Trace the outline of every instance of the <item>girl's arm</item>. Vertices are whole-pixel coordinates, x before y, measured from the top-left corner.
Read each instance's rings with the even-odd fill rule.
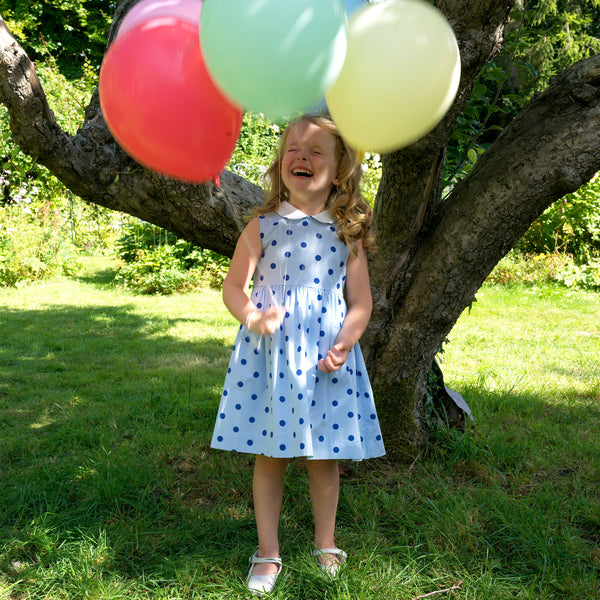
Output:
[[[366,253],[360,240],[357,244],[358,252],[356,256],[351,253],[348,259],[346,274],[345,291],[347,306],[347,313],[334,345],[329,351],[326,357],[319,361],[319,369],[327,374],[339,369],[345,362],[349,352],[365,331],[371,315],[372,303]]]
[[[251,330],[262,335],[270,335],[279,327],[283,319],[283,314],[273,306],[262,313],[250,299],[247,293],[250,282],[262,253],[262,246],[260,238],[260,228],[258,218],[253,218],[248,224],[242,233],[237,243],[228,272],[223,284],[223,301],[232,315]]]

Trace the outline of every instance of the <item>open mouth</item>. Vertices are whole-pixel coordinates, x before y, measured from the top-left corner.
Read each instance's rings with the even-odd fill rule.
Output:
[[[313,176],[313,173],[309,170],[302,168],[297,168],[293,170],[292,171],[292,175],[299,177],[302,177],[309,178]]]

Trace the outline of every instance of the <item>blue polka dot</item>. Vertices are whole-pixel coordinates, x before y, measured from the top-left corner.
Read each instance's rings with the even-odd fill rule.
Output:
[[[242,407],[241,404],[239,404],[239,403],[235,405],[235,409],[239,411],[239,409],[240,411]]]
[[[250,423],[254,423],[256,419],[254,418],[256,417],[250,417],[249,420]]]
[[[286,446],[285,444],[281,444],[279,447],[281,451],[285,451],[286,450]]]
[[[235,426],[234,428],[233,426],[233,431],[236,433],[240,432],[239,431],[239,427]]]
[[[322,257],[320,255],[316,255],[315,258],[316,261],[321,261]]]
[[[282,420],[279,421],[279,425],[282,427],[285,427],[286,423],[286,421],[282,419]]]
[[[324,437],[322,434],[321,436],[319,436],[318,440],[321,442],[323,442],[325,438]]]
[[[332,251],[330,252],[336,252],[336,250],[335,246],[331,246],[330,250]]]
[[[339,453],[340,450],[337,446],[333,448],[333,452],[335,453]]]
[[[307,243],[305,242],[303,242],[299,245],[303,248],[306,248],[307,247]]]
[[[254,444],[253,440],[248,440],[247,443],[248,446],[252,446]]]
[[[348,438],[349,441],[354,441],[354,439],[355,439],[353,435],[349,435]]]
[[[300,376],[301,374],[302,376],[302,371],[301,369],[297,369],[296,371],[296,375]]]
[[[348,418],[352,418],[354,417],[354,413],[350,411],[350,412],[347,413]]]
[[[270,268],[274,270],[275,268],[276,270],[276,265],[275,263],[271,263]]]
[[[299,265],[299,269],[301,270],[305,270],[305,268],[306,268],[304,264],[300,264],[302,265]]]
[[[218,442],[222,442],[223,440],[223,436],[218,436],[217,439]]]
[[[285,396],[280,396],[279,401],[280,399],[280,402],[284,403],[286,400]]]
[[[286,251],[284,255],[287,258],[291,257],[291,252],[287,251]]]
[[[339,424],[335,423],[334,422],[333,426],[332,426],[334,430],[338,430],[339,428]]]
[[[220,413],[219,416],[219,418],[223,420],[223,419],[227,418],[226,417],[225,413]]]

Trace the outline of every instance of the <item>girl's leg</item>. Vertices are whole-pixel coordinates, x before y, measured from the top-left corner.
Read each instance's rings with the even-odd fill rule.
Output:
[[[255,461],[253,484],[254,507],[259,543],[258,556],[262,558],[279,557],[278,528],[283,496],[283,490],[284,476],[289,460],[287,459],[274,458],[257,455]],[[277,565],[273,563],[256,564],[253,570],[253,575],[268,575],[277,573],[278,569]]]
[[[334,533],[339,494],[339,473],[337,460],[306,460],[309,477],[309,486],[314,518],[315,530],[314,544],[317,549],[330,548],[335,548]],[[323,556],[322,561],[325,565],[329,562],[336,562],[336,557],[329,557]]]

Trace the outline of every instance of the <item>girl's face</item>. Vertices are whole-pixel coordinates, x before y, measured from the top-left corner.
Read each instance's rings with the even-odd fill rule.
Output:
[[[289,191],[291,202],[306,203],[324,205],[328,199],[332,186],[338,183],[337,173],[338,167],[338,160],[336,152],[336,137],[330,132],[309,121],[300,121],[292,127],[287,136],[283,149],[283,154],[281,162],[281,175],[283,182]]]

